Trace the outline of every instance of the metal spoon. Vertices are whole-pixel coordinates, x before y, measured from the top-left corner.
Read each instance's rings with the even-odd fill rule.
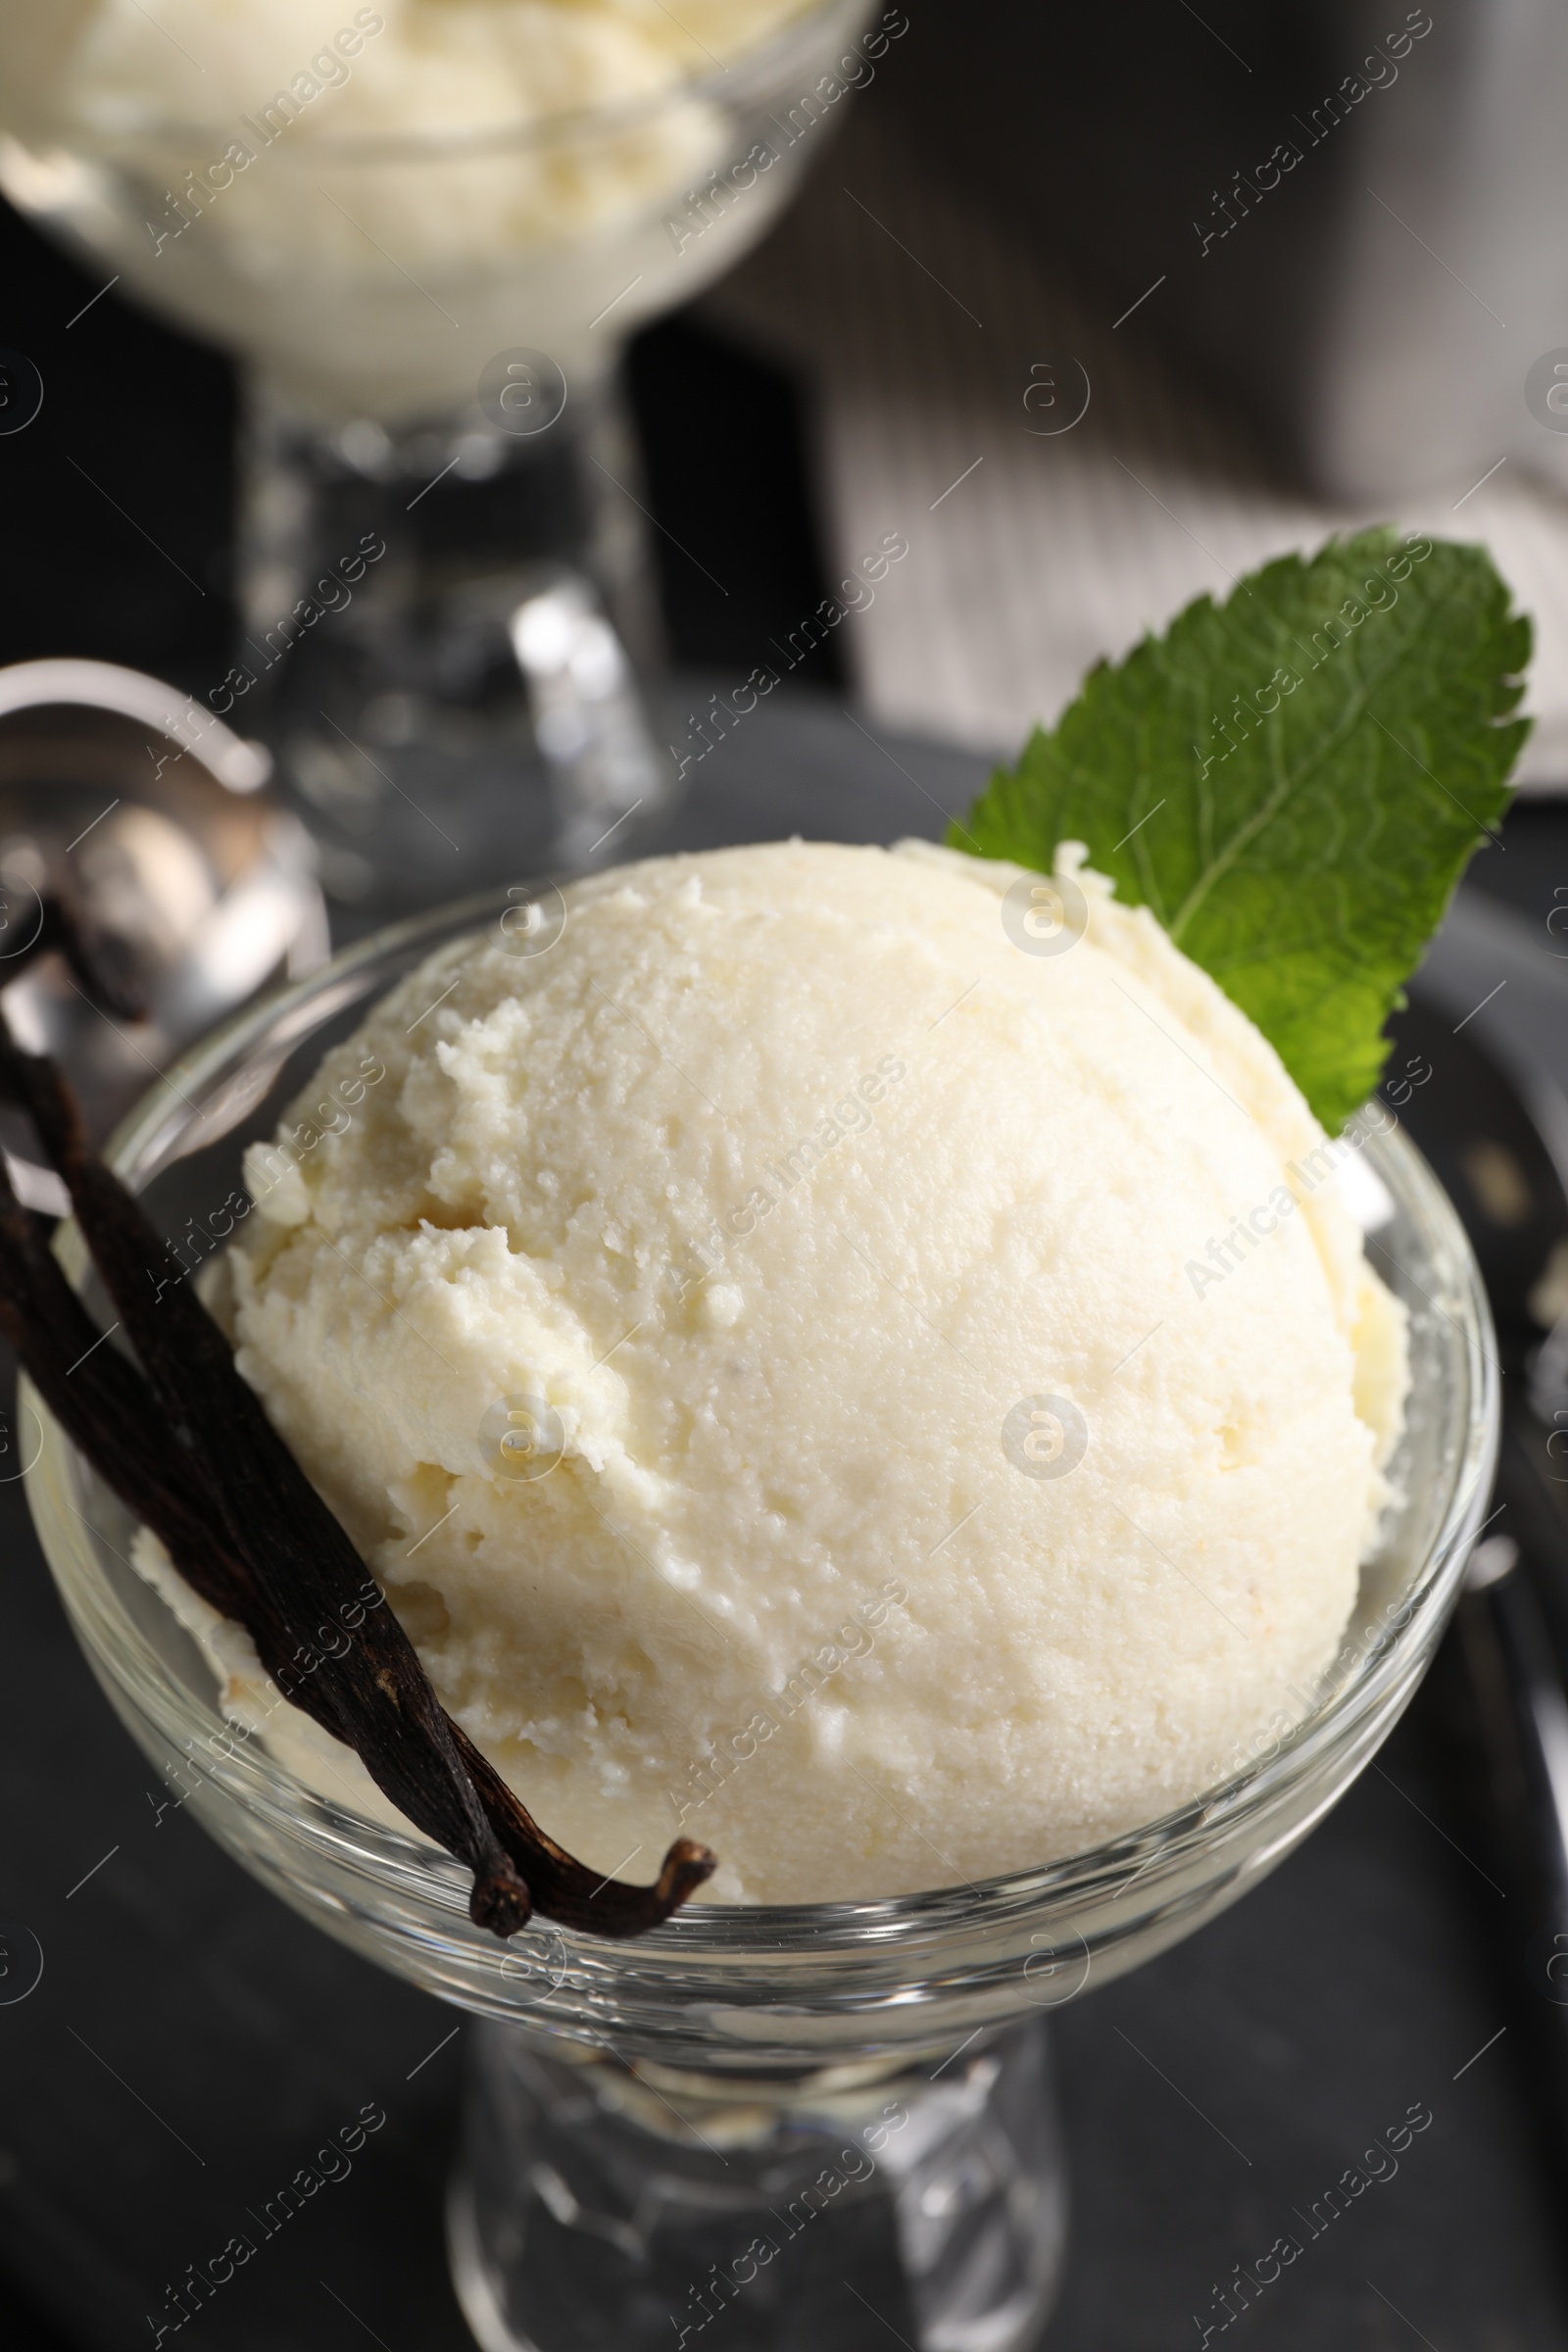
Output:
[[[267,791],[270,758],[174,689],[141,673],[94,662],[59,659],[0,668],[0,987],[14,1031],[26,1045],[61,1058],[78,1089],[95,1134],[103,1134],[182,1048],[271,980],[313,969],[329,953],[325,913],[307,831]],[[29,944],[49,894],[68,900],[116,953],[148,1011],[144,1021],[129,1024],[93,1001],[57,958],[43,960],[7,984],[6,963]]]

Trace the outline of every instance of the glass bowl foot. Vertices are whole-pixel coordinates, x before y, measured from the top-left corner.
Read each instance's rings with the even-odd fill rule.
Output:
[[[918,2352],[1021,2352],[1039,2338],[1054,2299],[1066,2248],[1066,2177],[1045,2023],[1031,2020],[976,2049],[909,2071],[842,2067],[793,2082],[729,2082],[594,2051],[565,2060],[513,2028],[482,2022],[472,2032],[464,2147],[449,2197],[449,2245],[458,2299],[483,2352],[666,2352],[703,2338],[703,2352],[863,2352],[875,2320]]]

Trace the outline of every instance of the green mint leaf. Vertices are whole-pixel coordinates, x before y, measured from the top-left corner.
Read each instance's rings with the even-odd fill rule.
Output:
[[[1205,595],[1116,665],[1098,664],[1052,733],[1036,729],[1014,769],[1001,768],[949,841],[953,846],[1050,871],[1058,841],[1081,839],[1125,905],[1148,905],[1185,953],[1209,972],[1273,1044],[1324,1126],[1333,1132],[1376,1088],[1388,1049],[1381,1030],[1443,915],[1468,858],[1500,816],[1529,722],[1514,717],[1532,635],[1483,548],[1376,531],[1330,542],[1310,561],[1289,555],[1247,577],[1220,608]]]

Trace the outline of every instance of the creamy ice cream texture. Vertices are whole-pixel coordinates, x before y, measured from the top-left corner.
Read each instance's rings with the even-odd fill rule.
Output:
[[[604,1870],[643,1876],[681,1828],[719,1851],[718,1896],[768,1901],[869,1897],[979,1878],[1068,1854],[1162,1814],[1237,1768],[1270,1723],[1297,1717],[1347,1623],[1403,1406],[1403,1312],[1376,1279],[1321,1155],[1324,1138],[1269,1045],[1152,921],[1083,871],[1084,935],[1018,925],[1018,869],[910,843],[895,852],[796,843],[651,861],[579,883],[540,928],[518,920],[438,952],[324,1060],[284,1148],[254,1148],[246,1170],[257,1202],[219,1286],[246,1377],[378,1575],[449,1707],[555,1835]],[[242,1708],[257,1699],[245,1638],[203,1615]],[[1257,1246],[1207,1251],[1243,1219]],[[368,1785],[339,1749],[339,1787]]]

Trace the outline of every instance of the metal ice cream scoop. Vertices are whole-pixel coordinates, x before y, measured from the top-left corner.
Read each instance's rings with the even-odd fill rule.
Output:
[[[314,968],[330,951],[310,836],[269,794],[270,757],[173,688],[142,673],[95,662],[63,658],[0,667],[0,991],[18,1042],[60,1058],[77,1088],[94,1135],[103,1135],[183,1048],[266,985]],[[129,1021],[93,998],[61,957],[44,957],[7,983],[7,964],[33,942],[47,897],[63,900],[101,943],[145,1014]]]

